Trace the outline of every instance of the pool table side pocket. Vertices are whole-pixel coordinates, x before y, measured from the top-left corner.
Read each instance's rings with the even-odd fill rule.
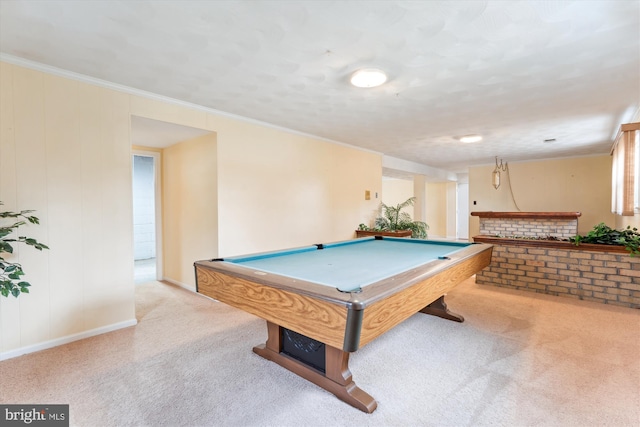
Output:
[[[343,347],[347,315],[347,309],[346,305],[318,299],[242,279],[196,265],[196,275],[198,286],[198,292],[219,301],[252,314],[269,321],[339,349]]]

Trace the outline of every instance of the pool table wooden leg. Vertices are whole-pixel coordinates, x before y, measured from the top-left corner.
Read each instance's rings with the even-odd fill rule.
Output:
[[[458,322],[464,322],[464,316],[452,312],[448,309],[444,299],[444,295],[435,301],[423,308],[420,312],[423,313],[437,316],[448,320],[452,320]]]
[[[358,387],[352,379],[352,375],[348,366],[349,353],[325,344],[325,373],[320,371],[281,352],[282,348],[282,333],[279,325],[267,321],[268,337],[266,343],[252,348],[255,353],[283,367],[332,393],[345,402],[367,413],[372,413],[377,407],[377,403],[373,397]]]

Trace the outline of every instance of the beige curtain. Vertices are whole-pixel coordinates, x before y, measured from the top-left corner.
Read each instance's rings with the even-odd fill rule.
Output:
[[[636,188],[635,190],[636,177],[639,165],[635,164],[636,154],[635,152],[637,144],[636,140],[640,131],[640,122],[622,125],[620,131],[612,149],[613,162],[612,173],[612,212],[619,215],[630,216],[634,215]]]

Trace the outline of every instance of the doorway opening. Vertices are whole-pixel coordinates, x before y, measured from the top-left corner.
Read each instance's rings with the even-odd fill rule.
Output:
[[[134,152],[132,161],[133,167],[133,214],[134,222],[133,226],[134,236],[134,282],[138,284],[161,279],[161,267],[160,262],[162,258],[160,252],[160,214],[158,167],[159,153],[149,152]]]

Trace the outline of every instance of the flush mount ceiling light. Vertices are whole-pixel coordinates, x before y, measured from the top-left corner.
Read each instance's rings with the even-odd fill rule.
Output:
[[[350,80],[351,84],[357,87],[366,88],[370,88],[379,86],[383,84],[387,81],[387,75],[382,71],[378,69],[362,69],[353,73]]]
[[[482,136],[474,134],[470,135],[466,135],[459,138],[459,140],[463,143],[473,143],[481,141],[483,139]]]

